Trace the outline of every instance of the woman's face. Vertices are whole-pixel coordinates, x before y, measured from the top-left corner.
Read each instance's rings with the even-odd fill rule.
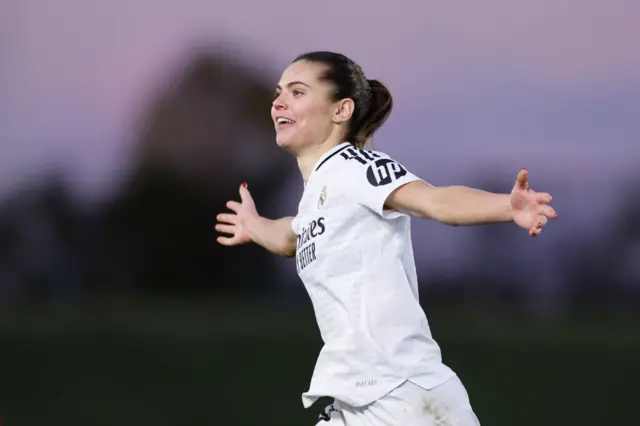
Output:
[[[335,117],[337,103],[332,101],[331,94],[332,88],[329,83],[320,80],[321,74],[325,69],[323,64],[314,63],[302,60],[291,64],[283,73],[276,90],[275,98],[272,104],[271,113],[275,126],[277,144],[282,148],[295,154],[306,147],[322,143],[328,138],[335,129],[336,124]]]

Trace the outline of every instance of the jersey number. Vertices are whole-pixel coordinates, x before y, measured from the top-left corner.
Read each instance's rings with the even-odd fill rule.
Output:
[[[342,157],[348,160],[355,160],[359,162],[364,165],[365,165],[379,157],[380,159],[380,155],[376,153],[358,149],[350,147],[340,153]]]

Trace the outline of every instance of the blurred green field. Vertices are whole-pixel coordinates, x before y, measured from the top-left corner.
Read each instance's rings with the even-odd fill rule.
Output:
[[[321,343],[310,306],[306,302],[294,309],[281,303],[241,304],[157,304],[149,306],[124,306],[63,313],[22,312],[0,316],[0,416],[5,426],[86,425],[269,425],[292,426],[314,425],[321,403],[309,410],[303,410],[300,394],[306,389]],[[598,319],[539,322],[494,313],[432,309],[428,312],[434,334],[442,346],[445,362],[455,369],[466,385],[483,426],[546,426],[635,424],[635,402],[640,393],[634,385],[640,381],[640,335],[637,322]]]

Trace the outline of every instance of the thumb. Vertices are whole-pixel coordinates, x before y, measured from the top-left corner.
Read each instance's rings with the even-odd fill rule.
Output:
[[[520,189],[527,189],[528,185],[528,172],[526,168],[522,168],[524,169],[521,169],[517,176],[516,186]]]
[[[247,183],[242,183],[240,187],[239,192],[242,203],[250,202],[254,202],[251,195],[247,187]]]

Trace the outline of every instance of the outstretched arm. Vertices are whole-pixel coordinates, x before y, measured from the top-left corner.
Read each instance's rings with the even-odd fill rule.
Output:
[[[400,187],[390,194],[385,203],[387,207],[416,217],[433,219],[446,224],[455,226],[462,225],[474,225],[512,221],[529,231],[530,235],[534,236],[539,234],[549,218],[557,217],[556,211],[548,205],[551,201],[551,196],[546,193],[538,193],[530,189],[528,185],[528,172],[524,169],[519,172],[514,188],[510,194],[496,194],[461,186],[435,187],[423,181],[414,181]]]
[[[297,237],[291,228],[292,217],[286,217],[274,220],[261,217],[258,213],[253,200],[244,183],[239,189],[241,202],[231,201],[227,202],[227,207],[234,213],[225,213],[217,215],[216,231],[230,235],[226,237],[220,235],[217,239],[218,243],[227,246],[241,245],[253,242],[276,254],[286,257],[295,257]]]

